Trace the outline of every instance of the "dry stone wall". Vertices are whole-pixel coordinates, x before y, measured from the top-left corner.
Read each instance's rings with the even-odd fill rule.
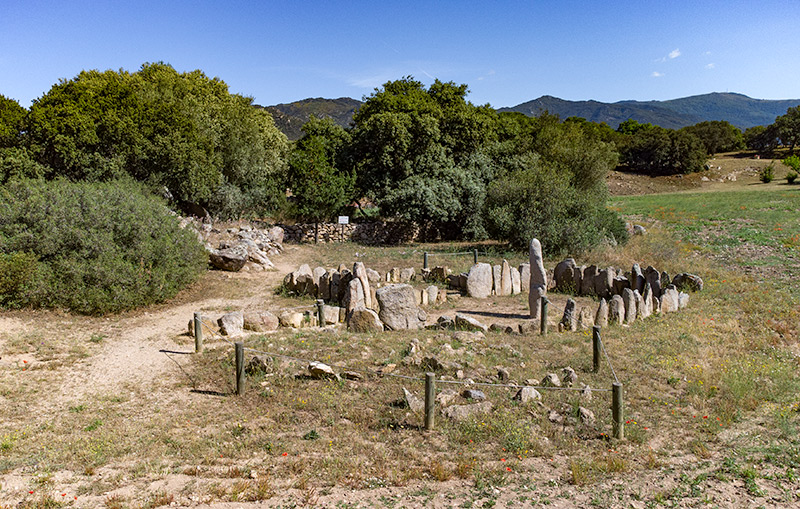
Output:
[[[404,223],[380,221],[370,221],[343,225],[332,223],[280,225],[284,231],[284,242],[299,243],[313,243],[315,239],[315,228],[317,229],[319,242],[326,243],[346,242],[350,241],[370,245],[388,245],[416,241],[419,234],[419,227]]]

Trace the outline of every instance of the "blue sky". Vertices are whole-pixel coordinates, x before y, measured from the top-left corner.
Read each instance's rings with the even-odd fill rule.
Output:
[[[267,105],[314,97],[362,97],[389,80],[411,75],[429,85],[434,78],[468,84],[472,103],[509,107],[547,94],[571,100],[662,100],[714,92],[736,92],[760,99],[800,99],[800,0],[619,2],[615,1],[401,1],[177,1],[0,0],[0,93],[27,106],[60,79],[71,79],[84,69],[137,70],[143,62],[165,61],[180,71],[200,70],[224,80],[232,92],[254,97],[256,103]]]

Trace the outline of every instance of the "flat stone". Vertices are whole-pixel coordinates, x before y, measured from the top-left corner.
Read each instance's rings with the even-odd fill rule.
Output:
[[[456,422],[462,422],[477,414],[487,413],[491,411],[493,407],[492,403],[489,401],[484,401],[479,403],[462,405],[453,405],[445,408],[442,413],[446,417]]]
[[[488,327],[476,319],[470,316],[459,313],[455,314],[455,327],[460,330],[475,331],[488,332]]]

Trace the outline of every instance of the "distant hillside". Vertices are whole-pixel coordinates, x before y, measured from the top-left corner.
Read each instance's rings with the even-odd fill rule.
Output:
[[[302,135],[301,127],[309,118],[312,114],[318,117],[330,117],[338,124],[345,128],[349,126],[356,109],[361,105],[361,101],[350,98],[345,97],[336,99],[310,98],[290,103],[263,107],[272,114],[276,125],[292,141],[299,139]]]
[[[516,111],[531,116],[536,116],[545,110],[559,116],[562,120],[574,115],[595,122],[605,122],[614,128],[627,119],[634,119],[641,123],[651,123],[667,128],[676,129],[707,120],[725,120],[742,129],[758,125],[772,124],[777,116],[785,114],[787,109],[800,104],[800,99],[790,100],[761,100],[734,93],[713,93],[665,101],[622,101],[614,103],[604,103],[596,101],[569,101],[550,96],[545,96],[508,108],[501,108],[497,111]]]

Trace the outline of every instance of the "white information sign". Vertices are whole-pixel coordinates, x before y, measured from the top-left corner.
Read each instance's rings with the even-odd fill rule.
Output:
[[[338,224],[343,225],[349,224],[349,216],[338,216]]]

